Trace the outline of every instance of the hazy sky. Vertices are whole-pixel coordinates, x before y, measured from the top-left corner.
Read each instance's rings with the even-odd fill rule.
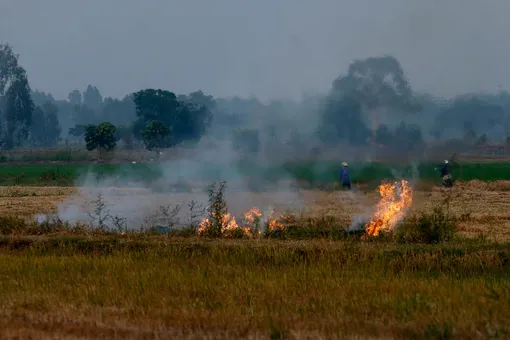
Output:
[[[510,90],[510,46],[507,38],[510,31],[510,0],[213,0],[0,0],[0,41],[11,43],[27,71],[33,88],[53,93],[56,98],[64,98],[74,88],[84,89],[87,84],[96,85],[104,96],[118,97],[145,87],[165,88],[178,93],[186,93],[199,89],[217,96],[256,95],[262,98],[289,96],[298,97],[303,91],[328,91],[334,78],[345,72],[353,59],[386,54],[392,54],[398,58],[415,90],[426,90],[434,94],[450,96],[457,93],[479,90],[493,92],[500,86]]]

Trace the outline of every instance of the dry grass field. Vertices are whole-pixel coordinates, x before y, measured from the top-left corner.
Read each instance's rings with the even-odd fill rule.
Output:
[[[348,226],[353,216],[370,214],[379,199],[379,192],[360,189],[353,192],[327,192],[307,190],[298,194],[286,192],[274,193],[233,193],[227,195],[230,210],[239,215],[253,206],[263,207],[270,205],[280,212],[288,210],[314,216],[334,216]],[[466,183],[461,183],[450,191],[451,199],[451,213],[458,218],[458,230],[461,235],[472,237],[483,235],[491,240],[510,241],[510,181],[499,181],[491,182],[471,181]],[[13,187],[0,187],[0,216],[16,216],[31,217],[38,213],[48,213],[55,212],[58,205],[79,191],[72,187]],[[170,193],[172,194],[154,193],[143,189],[111,188],[105,191],[109,200],[113,202],[132,197],[140,212],[151,212],[161,205],[186,205],[190,200],[206,201],[206,194]],[[445,195],[445,190],[438,187],[417,185],[413,193],[413,204],[410,211],[430,210],[432,204]],[[95,190],[72,198],[70,202],[87,208],[88,203],[93,199]],[[140,214],[140,220],[144,217]]]
[[[295,240],[256,239],[234,240],[140,235],[110,236],[70,235],[20,236],[4,235],[0,247],[0,337],[7,339],[169,339],[463,339],[510,338],[510,182],[462,182],[450,192],[451,211],[458,219],[458,239],[441,244],[399,244],[384,240],[374,241],[317,239]],[[360,190],[352,192],[333,192],[305,191],[299,197],[299,204],[292,202],[304,215],[336,217],[346,227],[354,216],[369,213],[378,200],[378,193]],[[0,215],[30,216],[37,213],[50,212],[77,190],[72,188],[0,187]],[[253,205],[271,204],[283,211],[296,194],[261,193],[257,194],[238,193],[227,197],[236,212]],[[182,203],[194,198],[191,194],[151,194],[131,189],[112,189],[107,192],[116,198],[135,197],[141,209],[149,205]],[[411,211],[427,210],[446,194],[441,189],[420,185],[415,189]],[[91,197],[78,197],[74,200],[84,202]]]

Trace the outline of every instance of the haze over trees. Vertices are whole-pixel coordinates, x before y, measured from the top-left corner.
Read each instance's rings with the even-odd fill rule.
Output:
[[[484,145],[488,143],[506,143],[510,136],[510,94],[503,91],[497,94],[467,94],[447,99],[413,91],[398,60],[392,56],[370,57],[352,62],[345,74],[331,74],[332,84],[329,92],[312,96],[305,96],[299,101],[274,100],[265,103],[255,98],[216,98],[199,90],[188,94],[177,94],[168,89],[142,89],[119,98],[108,97],[92,84],[83,89],[71,89],[66,99],[55,99],[52,94],[32,89],[27,73],[19,63],[18,57],[9,44],[1,43],[0,48],[0,148],[5,149],[24,147],[58,147],[62,145],[77,144],[90,149],[109,150],[115,148],[143,148],[155,150],[178,146],[194,145],[206,136],[209,140],[228,141],[235,151],[246,154],[266,153],[275,150],[302,153],[306,150],[321,150],[332,149],[340,145],[355,146],[382,146],[401,152],[414,152],[428,144],[455,139],[467,145]]]

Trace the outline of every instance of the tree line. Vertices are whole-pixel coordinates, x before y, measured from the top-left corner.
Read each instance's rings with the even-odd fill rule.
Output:
[[[340,144],[355,145],[381,145],[410,152],[429,142],[456,139],[470,145],[483,144],[491,140],[499,141],[510,140],[510,93],[503,91],[497,94],[466,94],[450,99],[436,98],[428,94],[413,91],[398,60],[392,56],[372,57],[352,62],[346,73],[334,79],[329,93],[307,96],[300,101],[272,101],[264,103],[255,98],[215,98],[200,91],[184,95],[161,89],[143,89],[119,99],[103,96],[97,87],[90,85],[83,91],[72,90],[65,100],[57,100],[51,94],[31,89],[27,74],[9,44],[0,44],[0,148],[7,149],[22,147],[54,147],[61,144],[84,143],[88,150],[108,151],[116,147],[133,148],[141,146],[154,151],[179,145],[196,143],[206,135],[215,139],[230,141],[234,149],[246,153],[258,153],[264,147],[284,146],[298,150],[314,147],[334,147]]]

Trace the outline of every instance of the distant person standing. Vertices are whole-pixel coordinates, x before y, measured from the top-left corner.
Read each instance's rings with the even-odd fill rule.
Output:
[[[342,184],[343,189],[347,189],[350,190],[351,188],[351,183],[349,175],[349,170],[347,162],[342,162],[342,167],[340,173],[340,180]]]

